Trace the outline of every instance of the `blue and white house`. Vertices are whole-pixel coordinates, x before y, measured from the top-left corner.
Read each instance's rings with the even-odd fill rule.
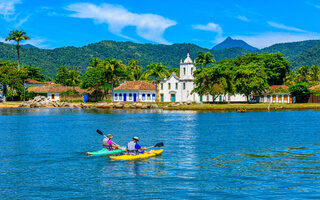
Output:
[[[151,83],[150,83],[143,81],[127,81],[122,84],[116,88],[114,89],[113,96],[113,101],[119,102],[120,101],[127,102],[125,101],[132,102],[138,102],[136,101],[145,102],[155,102],[156,100],[156,86]]]

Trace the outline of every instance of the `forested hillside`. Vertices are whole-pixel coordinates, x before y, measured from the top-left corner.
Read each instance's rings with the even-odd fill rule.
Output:
[[[161,62],[170,68],[178,67],[180,60],[186,57],[188,51],[192,59],[195,59],[199,52],[206,52],[210,51],[214,56],[217,61],[227,58],[234,58],[252,51],[237,47],[229,48],[218,50],[211,50],[187,43],[170,45],[152,44],[144,44],[129,42],[102,41],[81,47],[65,47],[53,49],[21,48],[21,64],[39,67],[45,70],[45,77],[54,77],[59,67],[63,65],[77,69],[84,73],[90,60],[95,57],[102,59],[111,58],[121,59],[126,64],[133,59],[139,60],[139,64],[145,68],[148,64]],[[276,52],[280,52],[287,56],[288,60],[292,62],[292,67],[296,68],[302,65],[320,65],[320,40],[312,40],[308,41],[277,44],[255,52],[260,53],[267,52],[271,53]],[[17,58],[15,45],[6,44],[0,42],[0,59],[16,61]]]
[[[192,44],[183,43],[185,44],[162,45],[158,44],[141,44],[130,42],[101,41],[101,42],[91,44],[81,47],[65,47],[53,49],[21,48],[21,61],[22,65],[36,66],[45,69],[45,75],[48,77],[54,77],[59,67],[63,65],[78,68],[83,72],[85,71],[90,59],[97,57],[101,59],[111,58],[121,59],[126,64],[133,59],[139,60],[139,64],[145,68],[148,64],[161,62],[170,68],[179,67],[180,60],[185,58],[188,51],[193,59],[197,56],[198,52],[206,52],[211,50]],[[240,48],[230,48],[216,51],[210,51],[214,54],[217,61],[226,58],[234,58],[250,51]],[[14,45],[0,43],[0,59],[16,61],[16,50]]]

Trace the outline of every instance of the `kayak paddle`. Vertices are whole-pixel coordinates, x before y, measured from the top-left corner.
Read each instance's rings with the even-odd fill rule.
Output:
[[[101,135],[105,137],[106,138],[108,137],[106,136],[98,129],[97,128],[96,132]],[[118,145],[114,142],[112,141],[115,145],[120,146]]]
[[[164,146],[163,142],[159,142],[161,143],[157,143],[156,145],[145,148],[148,149],[154,147],[160,147]]]

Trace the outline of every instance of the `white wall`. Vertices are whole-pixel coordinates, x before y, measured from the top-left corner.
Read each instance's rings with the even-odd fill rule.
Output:
[[[48,93],[48,96],[47,96],[50,100],[55,101],[60,101],[60,94],[59,93]],[[52,99],[52,94],[54,95],[54,99]]]
[[[135,90],[129,91],[131,90],[124,91],[116,90],[118,91],[114,91],[113,98],[113,100],[117,102],[122,101],[124,101],[124,94],[126,94],[126,101],[130,102],[134,102],[134,94],[136,94],[136,100],[140,99],[141,102],[155,102],[156,98],[156,92],[155,90],[147,91],[141,91]],[[121,93],[121,97],[120,99],[120,95]],[[130,95],[131,93],[131,97],[130,99]]]

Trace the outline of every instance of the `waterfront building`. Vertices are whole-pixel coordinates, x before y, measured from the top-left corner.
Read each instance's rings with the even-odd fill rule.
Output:
[[[144,81],[126,81],[116,88],[114,89],[113,96],[113,101],[122,101],[127,102],[125,101],[134,102],[140,101],[143,102],[155,102],[156,100],[156,86],[151,83]]]
[[[200,96],[194,92],[192,95],[192,91],[195,87],[194,83],[195,77],[194,79],[193,72],[197,69],[194,65],[195,62],[191,60],[189,53],[183,62],[181,59],[180,66],[180,75],[179,77],[174,73],[169,77],[160,82],[159,87],[160,102],[188,102],[188,101],[197,103],[202,102],[213,102],[213,98],[212,95],[206,95]],[[240,95],[236,94],[237,95],[222,95],[215,98],[214,102],[245,102],[246,100],[244,95]]]
[[[48,98],[52,101],[54,101],[67,100],[63,98],[61,100],[61,96],[64,96],[60,93],[64,93],[69,91],[73,91],[77,92],[81,96],[88,93],[87,89],[82,89],[78,86],[32,86],[34,87],[30,87],[27,89],[29,92],[33,92],[37,95],[39,95],[44,96]],[[70,94],[69,96],[71,96]]]

